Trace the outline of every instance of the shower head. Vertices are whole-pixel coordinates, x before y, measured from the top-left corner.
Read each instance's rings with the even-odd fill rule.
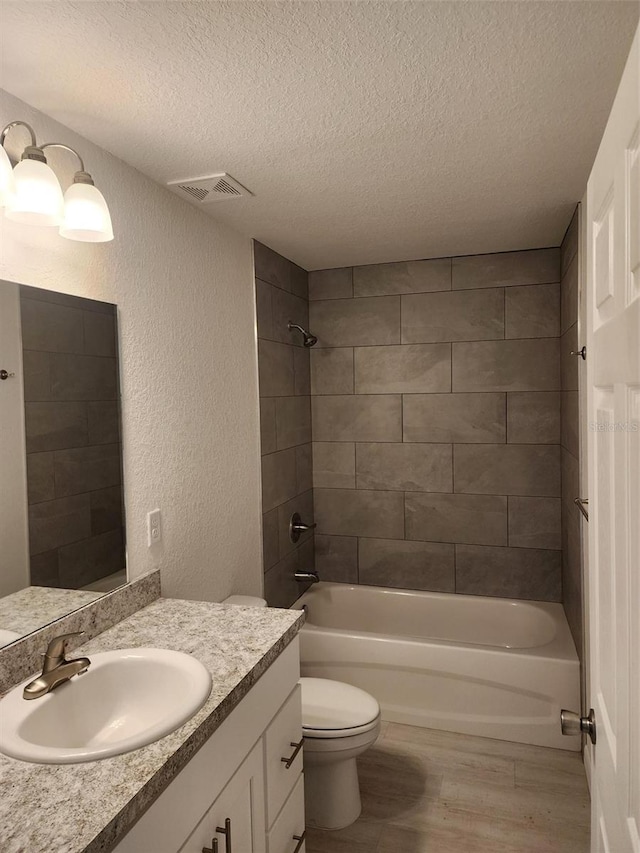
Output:
[[[307,330],[301,326],[290,321],[289,320],[288,327],[289,330],[298,329],[303,335],[303,343],[304,347],[309,348],[313,346],[317,343],[317,337],[313,335]]]

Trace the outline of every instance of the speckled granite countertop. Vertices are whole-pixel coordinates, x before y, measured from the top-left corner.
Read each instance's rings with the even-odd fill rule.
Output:
[[[0,628],[13,631],[23,636],[88,603],[94,601],[102,596],[103,592],[62,589],[32,586],[0,598]]]
[[[110,850],[236,706],[261,675],[296,635],[305,617],[301,611],[247,608],[160,598],[74,651],[74,655],[131,647],[152,646],[191,653],[211,670],[213,681],[212,693],[202,709],[188,723],[159,741],[129,753],[100,761],[69,765],[42,765],[23,762],[0,755],[0,850],[4,853],[89,853]]]

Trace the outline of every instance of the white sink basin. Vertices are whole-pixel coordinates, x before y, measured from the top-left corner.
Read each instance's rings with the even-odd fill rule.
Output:
[[[15,688],[0,703],[0,751],[14,758],[39,763],[63,764],[92,761],[124,753],[154,742],[181,726],[200,709],[210,694],[211,678],[207,669],[190,655],[174,651],[152,648],[135,648],[90,654],[91,665],[86,673],[76,676],[40,699],[25,700],[21,694],[27,681]]]

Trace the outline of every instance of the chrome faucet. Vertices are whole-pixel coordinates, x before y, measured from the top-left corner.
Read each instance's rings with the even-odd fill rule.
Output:
[[[51,640],[44,655],[44,663],[41,675],[25,686],[22,697],[27,700],[39,698],[47,694],[60,684],[70,679],[75,675],[85,672],[92,662],[86,657],[82,657],[66,661],[65,654],[67,642],[74,637],[81,636],[85,633],[81,631],[60,635]]]
[[[294,577],[297,582],[312,583],[318,583],[320,579],[316,571],[296,571]]]

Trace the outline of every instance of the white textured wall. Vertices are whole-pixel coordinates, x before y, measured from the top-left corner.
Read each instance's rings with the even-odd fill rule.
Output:
[[[78,149],[110,205],[116,238],[111,244],[85,244],[64,240],[54,229],[26,228],[0,217],[0,278],[118,304],[119,312],[123,406],[125,488],[130,578],[138,577],[157,567],[162,569],[163,595],[195,599],[217,600],[232,592],[259,593],[262,583],[260,529],[259,435],[251,244],[247,238],[209,218],[113,156],[6,93],[0,92],[0,126],[19,118],[33,124],[39,142],[60,141]],[[149,550],[146,541],[146,513],[157,506],[163,511],[163,543]],[[69,174],[70,155],[52,151],[49,162]]]

